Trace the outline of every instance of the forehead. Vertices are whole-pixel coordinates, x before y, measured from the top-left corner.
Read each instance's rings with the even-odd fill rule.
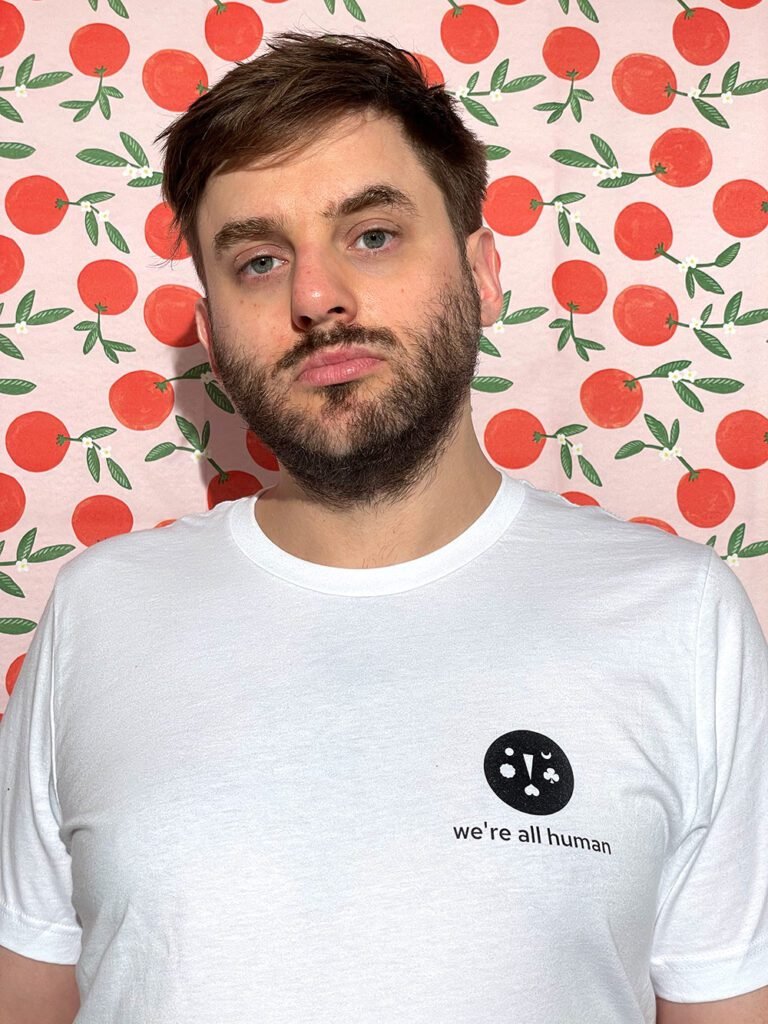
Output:
[[[221,225],[236,217],[271,216],[284,222],[305,222],[307,217],[326,217],[329,209],[343,209],[343,200],[374,182],[386,182],[409,197],[416,207],[415,213],[437,215],[444,206],[441,192],[416,154],[397,121],[389,117],[367,113],[347,117],[334,123],[305,145],[261,160],[253,161],[243,168],[211,176],[206,185],[198,210],[198,232],[204,246],[208,248]]]

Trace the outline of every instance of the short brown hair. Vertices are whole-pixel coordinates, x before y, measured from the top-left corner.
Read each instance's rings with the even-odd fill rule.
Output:
[[[288,31],[273,38],[266,53],[246,62],[239,62],[154,139],[165,141],[162,195],[174,214],[170,229],[177,233],[172,259],[186,240],[199,279],[205,282],[201,249],[196,229],[197,210],[208,178],[214,173],[239,169],[254,160],[312,141],[329,123],[350,113],[369,109],[396,118],[428,173],[441,190],[462,258],[466,236],[482,226],[482,206],[488,182],[485,145],[465,126],[456,109],[456,102],[441,85],[428,85],[417,56],[384,40],[366,36],[308,34]]]

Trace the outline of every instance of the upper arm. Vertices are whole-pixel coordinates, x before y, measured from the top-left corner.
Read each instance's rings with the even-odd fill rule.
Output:
[[[81,1005],[76,980],[76,965],[50,963],[31,959],[0,946],[0,1020],[5,1024],[72,1024]]]
[[[656,1024],[768,1024],[768,986],[751,992],[727,999],[701,1003],[678,1003],[656,998],[657,1013]]]

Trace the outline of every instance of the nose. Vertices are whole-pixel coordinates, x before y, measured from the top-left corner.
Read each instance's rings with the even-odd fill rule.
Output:
[[[291,300],[291,314],[296,328],[303,332],[322,327],[331,328],[337,322],[352,323],[357,315],[357,303],[351,286],[338,259],[326,251],[315,250],[309,253],[298,254],[295,260]]]

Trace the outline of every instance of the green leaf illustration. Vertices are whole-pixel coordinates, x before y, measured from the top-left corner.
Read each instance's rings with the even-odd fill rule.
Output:
[[[16,142],[0,142],[0,157],[11,159],[23,159],[33,154],[37,149],[27,144]]]
[[[34,289],[24,295],[17,306],[15,317],[15,322],[27,321],[30,315],[34,301],[35,293]]]
[[[563,444],[560,449],[561,463],[564,471],[569,480],[571,479],[573,466],[572,463],[572,456],[570,448],[567,444]]]
[[[175,418],[178,427],[184,438],[195,448],[201,450],[201,440],[196,427],[189,421],[177,414]]]
[[[653,370],[649,376],[654,377],[667,377],[672,372],[684,369],[691,365],[691,360],[678,360],[663,364]]]
[[[597,23],[599,20],[597,15],[589,0],[577,0],[577,3],[581,12],[591,21]]]
[[[679,421],[675,419],[672,425],[670,432],[670,447],[674,447],[679,439],[680,429]]]
[[[763,322],[768,319],[768,308],[762,308],[753,310],[739,316],[734,321],[737,326],[745,326]]]
[[[164,442],[155,446],[145,457],[145,461],[154,461],[168,456],[176,451],[176,445],[170,442]]]
[[[19,561],[28,558],[33,548],[37,530],[36,526],[25,533],[19,542],[17,549],[16,560]]]
[[[599,162],[593,158],[575,151],[563,149],[564,150],[556,150],[550,154],[550,157],[558,162],[567,166],[585,168],[594,168],[599,166]]]
[[[694,332],[695,335],[705,348],[714,354],[724,358],[731,358],[730,354],[720,340],[709,332],[699,329],[695,329]]]
[[[618,178],[608,178],[604,179],[598,183],[598,187],[609,189],[624,187],[633,183],[639,179],[640,175],[627,172],[623,172]]]
[[[96,245],[98,240],[98,224],[96,216],[92,210],[86,211],[85,220],[85,226],[87,234],[92,244]]]
[[[743,382],[730,378],[708,377],[694,379],[693,384],[700,389],[715,393],[724,394],[734,393],[742,389],[744,386]]]
[[[118,485],[126,489],[132,489],[131,485],[124,471],[115,461],[108,457],[107,456],[106,462],[109,472]]]
[[[698,98],[693,98],[692,102],[705,119],[717,126],[725,128],[730,128],[729,124],[726,119],[719,110],[710,103],[705,100]]]
[[[46,88],[60,83],[72,77],[72,73],[64,71],[59,72],[49,72],[38,75],[31,79],[26,83],[27,89]]]
[[[689,268],[696,283],[704,290],[711,293],[720,294],[724,294],[723,289],[717,281],[704,271],[697,267],[695,268]]]
[[[739,96],[757,93],[768,89],[768,78],[762,78],[764,79],[749,80],[735,87],[732,91],[734,96]]]
[[[0,572],[0,591],[5,593],[11,596],[23,598],[25,595],[23,591],[17,583],[5,572]]]
[[[602,486],[602,483],[595,469],[592,465],[583,455],[579,455],[578,460],[579,464],[586,479],[595,486]]]
[[[724,74],[722,81],[721,90],[723,92],[727,92],[732,91],[736,83],[740,66],[740,62],[737,61],[728,68]]]
[[[641,452],[646,448],[646,444],[640,440],[632,440],[623,445],[616,453],[614,457],[616,459],[624,459],[635,455]]]
[[[724,322],[727,323],[735,320],[738,315],[743,292],[737,292],[729,299],[724,312]]]
[[[741,243],[737,242],[729,246],[718,255],[714,262],[717,267],[722,268],[729,265],[735,259],[739,252]]]
[[[746,524],[742,523],[737,526],[733,531],[729,539],[727,550],[728,555],[738,554],[743,542]]]
[[[516,325],[534,320],[547,313],[547,307],[527,307],[518,310],[503,318],[505,325]]]
[[[149,160],[145,152],[139,143],[131,136],[127,133],[122,131],[119,133],[122,142],[126,150],[135,162],[140,166],[145,166],[149,165]]]
[[[704,408],[701,402],[693,391],[687,385],[680,381],[673,382],[673,387],[675,391],[684,402],[688,406],[692,409],[699,412],[703,412]]]
[[[565,244],[569,246],[570,238],[570,225],[567,216],[562,210],[558,215],[558,220],[557,218],[559,232]]]
[[[501,159],[509,155],[510,150],[504,147],[495,145],[486,145],[486,159],[490,161],[491,160]]]
[[[612,149],[605,140],[595,134],[590,134],[590,138],[595,149],[602,161],[610,167],[618,167],[618,161]]]
[[[30,326],[35,326],[53,323],[62,319],[74,312],[71,308],[61,307],[56,307],[40,311],[28,317],[26,322]]]
[[[521,76],[506,83],[502,88],[502,92],[508,93],[524,91],[534,87],[544,81],[546,76],[545,75],[531,75]]]
[[[74,550],[75,545],[69,544],[60,544],[58,545],[52,545],[41,548],[37,551],[31,554],[27,560],[31,563],[39,563],[54,560],[64,556]]]
[[[218,408],[230,414],[234,414],[235,410],[230,400],[214,381],[210,380],[205,385],[205,390],[209,397]]]
[[[15,378],[0,378],[0,394],[12,395],[16,396],[30,393],[37,385],[32,382]]]
[[[555,435],[560,434],[570,437],[583,432],[587,429],[586,425],[580,424],[567,424],[554,431]]]
[[[129,253],[129,248],[123,237],[113,224],[108,221],[104,221],[104,226],[108,237],[115,247],[124,253]]]
[[[77,158],[87,163],[98,166],[126,167],[130,165],[130,161],[124,157],[96,148],[90,148],[79,151],[76,155]]]
[[[95,482],[99,482],[100,476],[100,463],[96,449],[92,447],[86,451],[86,461],[87,467]]]
[[[593,237],[587,229],[581,223],[577,223],[576,228],[578,236],[584,246],[590,251],[595,254],[599,254],[600,251]]]
[[[11,635],[20,635],[28,633],[36,628],[37,623],[28,619],[16,617],[4,617],[0,619],[0,634]]]
[[[503,87],[509,66],[509,59],[507,58],[502,61],[495,69],[492,75],[490,86],[491,90],[500,89]]]
[[[469,97],[461,97],[461,101],[464,106],[471,115],[483,123],[494,126],[498,126],[498,122],[488,109],[480,103]]]
[[[26,85],[30,79],[31,73],[35,58],[35,54],[32,54],[23,59],[17,70],[15,81],[15,86]]]
[[[210,421],[206,420],[204,424],[201,437],[202,445],[202,451],[205,451],[207,449],[210,438]]]
[[[768,540],[763,540],[765,541],[756,542],[747,546],[739,551],[739,558],[743,558],[761,556],[768,554]]]
[[[478,376],[473,378],[471,385],[473,389],[483,392],[492,393],[502,392],[508,390],[514,383],[510,380],[496,376]]]
[[[343,0],[345,6],[348,12],[357,20],[361,22],[365,22],[365,17],[358,3],[354,0]]]
[[[0,116],[7,118],[9,120],[19,123],[23,123],[23,119],[16,109],[4,98],[0,97]]]
[[[664,447],[669,448],[673,446],[669,443],[669,438],[666,429],[662,423],[650,414],[644,414],[644,418],[647,425],[654,438]]]
[[[511,296],[511,291],[509,290],[504,292],[502,298],[503,299],[502,304],[501,310],[499,316],[499,320],[503,320],[507,314],[510,300]]]

